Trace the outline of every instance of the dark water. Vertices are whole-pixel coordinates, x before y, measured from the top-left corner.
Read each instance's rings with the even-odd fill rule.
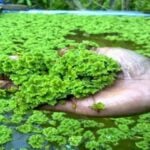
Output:
[[[66,35],[66,39],[74,40],[79,43],[80,43],[85,40],[90,41],[97,43],[100,47],[119,47],[128,49],[133,50],[143,47],[139,45],[138,45],[133,42],[129,41],[125,41],[109,40],[105,38],[108,36],[119,36],[119,34],[117,33],[110,33],[94,34],[89,34],[82,31],[80,31],[76,30],[72,32],[75,34],[71,34],[67,36]]]
[[[70,11],[66,10],[50,10],[30,9],[27,11],[21,11],[21,13],[37,14],[62,14],[71,15],[69,14],[73,15],[88,16],[127,16],[142,17],[140,16],[146,17],[150,17],[150,16],[149,12],[145,13],[147,12],[144,13],[136,11],[125,11],[109,10],[104,10],[106,11],[100,10],[93,10],[95,11],[89,10],[68,10]],[[19,11],[14,11],[17,10],[26,10],[24,6],[20,6],[20,7],[14,5],[14,6],[9,5],[11,6],[8,7],[6,6],[5,10],[2,12],[6,13],[10,13],[15,12],[20,13]]]
[[[13,136],[13,137],[10,143],[9,141],[5,146],[5,150],[21,150],[21,148],[26,148],[26,150],[34,150],[27,142],[29,137],[33,134],[32,133],[26,134],[21,133],[15,130],[14,129]],[[128,139],[124,140],[120,140],[118,145],[115,146],[110,144],[110,145],[113,149],[114,150],[139,150],[135,145],[135,140],[131,140]],[[85,150],[85,148],[83,147],[71,147],[70,145],[66,145],[58,148],[57,145],[51,144],[49,143],[48,147],[46,149],[44,148],[40,149],[43,150]],[[94,120],[100,123],[102,123],[106,126],[103,128],[116,127],[115,122],[110,118],[92,118],[93,121]],[[81,120],[92,119],[90,118],[83,116],[79,116],[71,114],[67,114],[66,117],[72,118],[76,119]],[[139,116],[136,116],[134,117],[131,118],[136,121],[138,117]],[[99,149],[102,150],[108,150],[106,149]],[[15,126],[12,126],[12,128],[15,128]],[[93,133],[97,130],[93,131]],[[134,126],[136,123],[135,121]]]

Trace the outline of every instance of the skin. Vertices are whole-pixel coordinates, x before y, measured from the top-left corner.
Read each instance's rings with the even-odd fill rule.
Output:
[[[118,48],[109,48],[105,47],[107,48],[99,48],[95,51],[99,54],[105,55],[112,58],[118,62],[121,65],[122,71],[118,76],[116,82],[110,87],[105,88],[104,90],[88,97],[79,100],[77,99],[69,100],[64,104],[59,104],[54,107],[53,107],[46,105],[45,105],[39,108],[42,110],[48,110],[59,111],[77,114],[80,115],[98,117],[108,117],[127,116],[148,112],[150,109],[150,59],[140,55],[132,51],[126,49]],[[98,111],[94,110],[90,107],[94,104],[99,102],[103,103],[105,106],[104,110]]]

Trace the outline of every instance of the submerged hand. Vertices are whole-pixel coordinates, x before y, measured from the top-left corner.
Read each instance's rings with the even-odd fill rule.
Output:
[[[75,99],[72,101],[68,101],[64,104],[59,104],[54,107],[51,107],[47,105],[41,107],[40,109],[48,110],[61,111],[73,113],[82,115],[91,116],[97,116],[101,117],[108,116],[126,116],[145,112],[150,110],[150,59],[135,53],[135,52],[128,50],[120,48],[98,48],[97,51],[98,54],[102,54],[112,58],[117,61],[121,65],[122,69],[122,71],[118,76],[118,78],[116,82],[110,87],[106,88],[102,91],[101,91],[94,95],[80,100]],[[95,110],[92,109],[93,104],[97,104],[98,103],[103,103],[105,107],[104,109],[99,111]]]

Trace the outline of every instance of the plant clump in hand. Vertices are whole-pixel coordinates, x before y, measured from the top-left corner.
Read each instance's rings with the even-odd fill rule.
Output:
[[[16,102],[16,107],[22,106],[26,109],[33,108],[43,104],[54,105],[58,103],[61,100],[67,99],[69,97],[82,98],[90,95],[95,93],[112,84],[115,80],[117,74],[120,70],[120,66],[112,59],[102,55],[97,55],[95,52],[87,50],[76,49],[74,50],[70,50],[61,57],[56,54],[52,50],[52,55],[45,56],[45,54],[34,53],[34,56],[27,54],[15,61],[11,60],[13,62],[8,64],[4,62],[2,65],[2,70],[10,73],[10,79],[19,86],[18,91],[16,91],[14,98]]]
[[[120,70],[119,64],[110,58],[106,57],[107,56],[98,55],[94,52],[86,50],[71,50],[64,55],[64,56],[59,59],[58,60],[52,69],[53,72],[57,75],[64,81],[68,82],[67,90],[66,90],[68,94],[72,95],[77,98],[81,98],[93,94],[107,86],[111,85],[114,82],[116,75]]]

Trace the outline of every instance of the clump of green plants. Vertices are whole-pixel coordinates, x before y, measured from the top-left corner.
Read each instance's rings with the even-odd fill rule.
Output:
[[[105,106],[103,103],[99,102],[100,103],[96,103],[91,106],[92,109],[98,111],[102,110],[106,107]]]
[[[61,100],[66,99],[70,96],[77,98],[85,97],[95,93],[112,84],[115,80],[117,74],[120,70],[120,66],[112,59],[105,56],[97,55],[96,52],[91,51],[82,49],[77,49],[73,50],[69,50],[62,56],[58,56],[58,54],[54,51],[44,54],[38,52],[36,53],[28,53],[22,56],[18,56],[18,60],[12,60],[7,56],[0,58],[2,64],[1,67],[1,73],[8,76],[18,88],[18,91],[15,91],[14,100],[16,103],[17,107],[21,106],[29,108],[34,108],[42,104],[55,105]]]
[[[35,135],[30,136],[29,141],[29,143],[33,148],[40,149],[43,147],[45,140],[43,136],[39,134],[35,134]]]
[[[69,94],[75,96],[73,97],[79,98],[84,97],[88,95],[93,94],[99,90],[103,89],[104,87],[112,84],[115,79],[116,75],[120,70],[119,66],[116,62],[111,59],[101,55],[97,55],[96,52],[89,51],[80,49],[82,50],[73,50],[69,51],[62,57],[58,61],[54,66],[52,69],[53,69],[56,74],[58,74],[59,77],[65,81],[66,80],[70,82],[69,84],[68,92]]]
[[[2,125],[0,125],[0,145],[4,144],[11,140],[12,130],[6,126]]]

